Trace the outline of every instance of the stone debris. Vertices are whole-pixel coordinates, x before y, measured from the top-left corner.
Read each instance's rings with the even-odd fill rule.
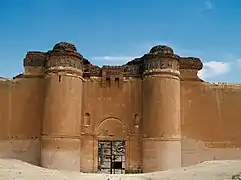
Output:
[[[19,160],[9,159],[0,159],[0,180],[195,180],[241,180],[241,160],[235,160],[209,161],[201,163],[197,165],[181,168],[158,172],[139,174],[114,175],[86,173],[66,171],[55,170],[51,169],[47,169],[26,163]]]

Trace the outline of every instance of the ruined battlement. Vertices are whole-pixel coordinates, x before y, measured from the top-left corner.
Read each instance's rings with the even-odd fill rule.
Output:
[[[60,71],[70,72],[72,71],[77,74],[81,76],[82,76],[83,64],[84,59],[82,55],[79,53],[78,53],[76,48],[73,44],[63,42],[57,43],[53,48],[53,49],[47,52],[46,65],[46,73]]]
[[[0,86],[6,86],[7,85],[8,86],[12,81],[12,79],[0,77]]]
[[[7,81],[11,79],[8,78],[0,77],[0,81]]]
[[[94,65],[88,60],[83,57],[78,51],[76,47],[72,44],[64,42],[61,42],[54,45],[53,49],[47,52],[29,51],[24,59],[25,73],[25,77],[33,72],[35,75],[37,70],[32,68],[44,68],[45,70],[40,72],[38,71],[39,74],[50,71],[53,72],[57,70],[66,71],[66,72],[75,71],[81,75],[86,78],[92,77],[96,77],[109,76],[109,74],[114,74],[125,77],[140,77],[150,75],[167,73],[176,76],[180,75],[179,69],[194,69],[198,71],[202,69],[202,64],[201,60],[197,58],[187,57],[180,57],[174,53],[173,49],[167,46],[163,45],[158,45],[151,48],[149,52],[141,57],[133,59],[127,63],[120,66],[115,66],[105,65],[101,67]]]
[[[190,69],[197,70],[201,70],[203,68],[203,64],[199,58],[191,57],[184,57],[180,58],[180,69],[187,69],[192,70]]]
[[[215,83],[208,82],[204,82],[203,84],[208,87],[212,88],[213,89],[233,90],[241,89],[241,83],[225,83],[221,82]]]
[[[63,53],[70,52],[77,53],[77,48],[73,44],[65,42],[62,42],[55,44],[53,48],[53,51],[58,52],[65,52]]]
[[[31,51],[27,52],[27,53],[24,59],[24,63],[25,71],[26,69],[28,75],[31,74],[31,70],[33,73],[33,68],[45,68],[45,71],[50,71],[60,67],[61,67],[63,71],[63,68],[73,68],[77,69],[82,70],[83,66],[83,57],[82,55],[78,53],[76,48],[73,44],[62,42],[61,42],[54,45],[53,49],[47,52]]]
[[[34,51],[31,51],[27,52],[27,53],[24,59],[24,67],[28,66],[33,67],[45,67],[46,59],[46,53],[42,52]]]
[[[103,75],[107,77],[114,76],[119,76],[123,75],[124,71],[124,67],[122,66],[103,66],[101,70],[102,72],[102,77]]]
[[[153,47],[152,47],[149,53],[152,54],[167,55],[173,55],[174,53],[173,49],[167,46],[163,45],[157,45]]]

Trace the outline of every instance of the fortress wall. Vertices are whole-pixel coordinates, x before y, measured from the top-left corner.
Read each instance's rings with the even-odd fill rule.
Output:
[[[88,127],[84,125],[86,117],[83,118],[82,127],[83,136],[82,147],[83,151],[82,158],[82,162],[88,170],[92,166],[95,170],[98,162],[97,157],[97,140],[105,136],[112,135],[108,137],[111,139],[115,139],[119,140],[123,139],[128,141],[126,141],[126,155],[127,153],[126,161],[127,169],[132,170],[138,168],[141,164],[141,143],[138,134],[141,133],[141,124],[139,128],[135,128],[135,115],[136,113],[141,121],[142,115],[142,84],[141,80],[135,79],[127,80],[119,87],[115,84],[111,84],[111,88],[109,87],[102,87],[101,82],[101,78],[93,80],[89,80],[84,83],[83,100],[83,115],[89,114],[90,126]],[[131,147],[135,146],[135,148]]]
[[[43,80],[39,79],[29,79],[17,79],[6,82],[0,82],[0,93],[1,99],[0,108],[1,116],[0,120],[1,124],[0,135],[0,147],[1,151],[0,153],[0,157],[20,159],[27,162],[38,165],[40,156],[40,143],[39,139],[41,132],[41,126],[43,102],[42,91],[43,84]]]
[[[195,82],[187,82],[183,81],[181,88],[181,98],[182,142],[182,163],[184,166],[201,162],[206,160],[235,159],[241,159],[241,135],[240,131],[241,123],[241,113],[240,109],[241,103],[241,85],[225,85]]]
[[[15,137],[16,136],[22,139],[28,139],[39,138],[41,134],[41,123],[43,116],[43,97],[44,83],[44,79],[28,78],[21,79],[16,79],[13,83],[11,91],[11,99],[10,97],[11,105],[11,136]]]
[[[8,125],[9,119],[9,104],[10,106],[9,100],[10,92],[11,82],[12,81],[3,79],[2,81],[0,78],[0,126],[0,140],[4,140],[8,139],[9,131],[9,123]]]
[[[102,88],[100,82],[96,81],[92,82],[88,81],[84,82],[83,101],[84,99],[83,109],[83,113],[89,113],[91,118],[91,122],[90,124],[91,130],[102,120],[109,117],[114,117],[120,119],[125,125],[130,127],[131,134],[135,131],[134,127],[134,115],[138,113],[141,117],[142,111],[141,99],[142,95],[142,84],[141,80],[132,81],[128,81],[124,82],[122,87],[118,87],[112,86],[111,88],[107,87]]]

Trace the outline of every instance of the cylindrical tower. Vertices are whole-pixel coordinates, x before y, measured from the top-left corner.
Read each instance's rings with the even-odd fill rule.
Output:
[[[143,168],[144,172],[147,172],[179,167],[181,166],[181,145],[180,122],[180,95],[179,62],[179,58],[170,47],[158,45],[152,48],[149,53],[142,57],[144,65],[143,80],[143,114],[144,132],[145,136],[143,139]]]
[[[77,51],[74,45],[62,42],[55,45],[52,50],[47,53],[45,75],[45,92],[44,113],[42,129],[42,141],[41,164],[44,167],[58,169],[73,170],[80,171],[80,126],[82,114],[82,98],[83,80],[82,78],[83,58]]]

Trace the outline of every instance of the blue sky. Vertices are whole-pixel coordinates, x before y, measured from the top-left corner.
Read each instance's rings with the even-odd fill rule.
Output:
[[[54,44],[61,41],[65,41],[73,43],[77,46],[79,52],[93,63],[98,65],[109,64],[116,65],[121,64],[145,53],[153,46],[157,44],[163,44],[171,46],[177,54],[185,56],[191,56],[200,57],[204,63],[204,68],[201,75],[205,80],[215,82],[241,82],[241,0],[235,0],[126,0],[20,0],[0,0],[0,76],[11,77],[23,71],[23,59],[27,51],[32,50],[46,51],[52,48]]]

